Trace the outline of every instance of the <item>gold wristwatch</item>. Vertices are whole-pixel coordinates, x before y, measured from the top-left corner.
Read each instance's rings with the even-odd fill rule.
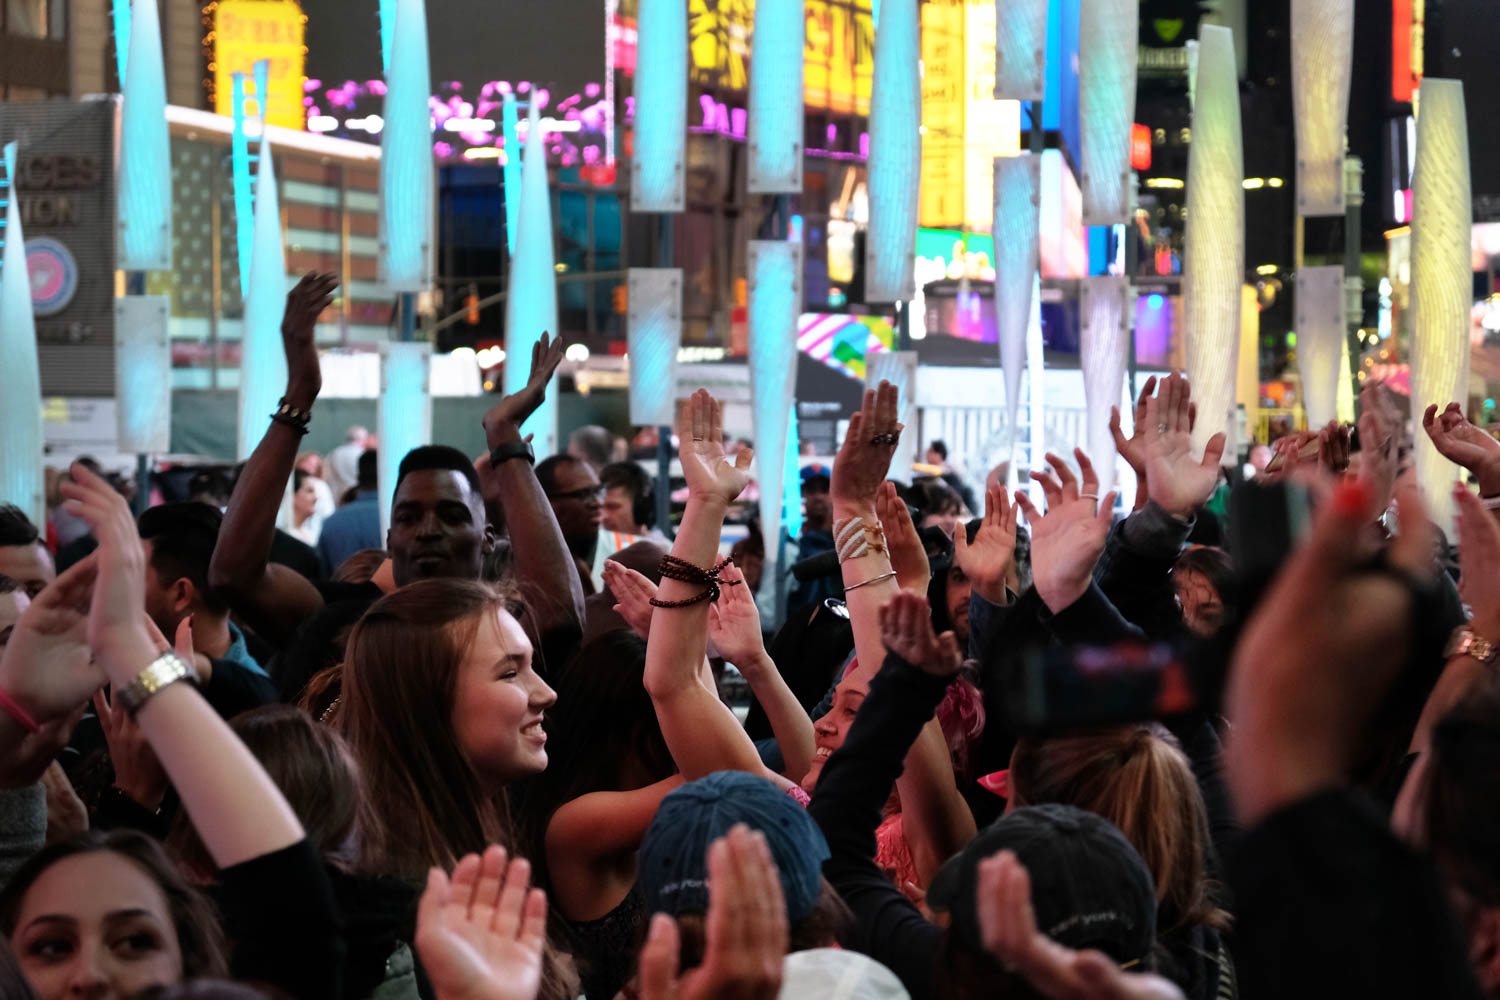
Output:
[[[196,675],[191,666],[174,652],[167,650],[145,668],[127,685],[118,691],[117,698],[133,718],[145,703],[158,692],[174,683],[181,681],[196,683]]]
[[[1467,656],[1483,664],[1491,664],[1500,654],[1500,646],[1479,635],[1466,625],[1455,629],[1445,649],[1445,658],[1450,659],[1460,656]]]

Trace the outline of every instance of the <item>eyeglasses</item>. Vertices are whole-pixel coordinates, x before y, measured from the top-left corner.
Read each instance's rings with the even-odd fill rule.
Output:
[[[602,503],[606,494],[606,488],[601,486],[576,489],[572,491],[548,494],[548,498],[553,501],[574,500],[585,502],[591,499]]]

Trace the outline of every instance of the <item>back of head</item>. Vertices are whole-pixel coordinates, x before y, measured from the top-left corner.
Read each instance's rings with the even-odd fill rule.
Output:
[[[1421,806],[1420,835],[1439,872],[1452,890],[1456,889],[1472,914],[1473,907],[1500,908],[1500,796],[1495,795],[1494,777],[1500,770],[1500,683],[1492,675],[1480,683],[1434,728]]]
[[[1155,943],[1157,905],[1151,874],[1137,852],[1114,825],[1095,814],[1067,805],[1049,804],[1015,809],[981,831],[960,853],[942,866],[929,883],[927,901],[934,909],[950,913],[947,951],[940,973],[946,979],[939,996],[991,996],[997,982],[1011,982],[983,945],[978,916],[978,865],[1000,850],[1011,850],[1029,873],[1037,930],[1070,949],[1098,948],[1120,964],[1140,963],[1149,969]]]
[[[939,456],[940,458],[945,459],[948,457],[948,450],[944,441],[935,438],[929,445],[928,450]]]
[[[612,461],[614,448],[614,437],[606,428],[596,425],[587,425],[572,432],[569,438],[567,451],[576,458],[586,461],[597,470],[601,470]]]
[[[398,492],[403,480],[412,473],[422,471],[453,471],[463,476],[476,496],[482,493],[481,484],[473,462],[462,452],[448,445],[426,445],[411,450],[401,461],[395,486]]]
[[[1152,872],[1160,905],[1163,934],[1184,925],[1203,924],[1224,930],[1228,918],[1212,901],[1207,874],[1209,835],[1206,808],[1189,763],[1168,731],[1154,722],[1096,729],[1075,735],[1018,742],[1012,756],[1009,780],[1011,795],[1018,806],[1060,802],[1099,815],[1121,830]]]
[[[829,1000],[909,1000],[909,993],[890,969],[871,958],[856,951],[833,948],[816,948],[787,954],[783,964],[783,978],[778,1000],[807,1000],[811,998],[825,998]]]
[[[419,880],[430,865],[450,866],[465,853],[482,852],[490,841],[511,846],[492,796],[482,788],[478,775],[457,742],[452,725],[455,692],[464,655],[478,631],[482,615],[504,607],[501,597],[480,582],[449,578],[418,580],[375,602],[355,626],[349,638],[342,673],[342,694],[337,719],[363,777],[367,793],[361,802],[362,868],[384,874]]]
[[[138,520],[140,537],[151,542],[151,566],[162,586],[169,586],[178,579],[187,578],[192,584],[205,611],[221,615],[228,610],[227,603],[215,595],[208,582],[208,572],[223,517],[217,508],[204,503],[189,501],[158,505],[143,512]]]
[[[374,449],[367,449],[359,455],[357,462],[357,488],[363,490],[376,489],[378,482],[378,452]]]
[[[25,861],[0,891],[0,935],[7,939],[13,937],[25,898],[34,884],[54,865],[66,859],[87,854],[108,853],[116,855],[133,864],[155,884],[165,900],[176,932],[184,977],[227,975],[227,947],[215,908],[205,895],[189,884],[156,840],[132,829],[108,832],[88,831],[50,843]]]
[[[13,504],[3,503],[0,507],[0,547],[17,546],[28,546],[36,544],[40,538],[40,532],[21,509]]]
[[[188,483],[187,494],[190,500],[222,508],[228,505],[231,493],[230,477],[222,469],[204,469],[194,474]]]
[[[350,556],[333,572],[331,579],[336,582],[349,583],[363,583],[370,582],[383,563],[391,556],[384,549],[363,549]]]

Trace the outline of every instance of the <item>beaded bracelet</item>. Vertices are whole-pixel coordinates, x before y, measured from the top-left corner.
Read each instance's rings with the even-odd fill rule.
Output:
[[[710,570],[704,570],[686,561],[666,554],[659,565],[662,578],[703,585],[705,589],[694,597],[678,601],[662,601],[654,597],[649,600],[651,606],[659,608],[678,608],[692,606],[705,601],[716,602],[721,594],[721,584],[727,586],[737,585],[742,581],[721,581],[718,576],[730,563],[729,559],[724,560]]]
[[[878,522],[871,524],[859,515],[835,522],[834,527],[836,547],[840,563],[874,553],[883,553],[887,551],[884,533]]]
[[[278,409],[269,417],[272,421],[277,422],[289,427],[301,435],[306,436],[311,417],[310,411],[302,410],[289,404],[283,396],[279,402]]]

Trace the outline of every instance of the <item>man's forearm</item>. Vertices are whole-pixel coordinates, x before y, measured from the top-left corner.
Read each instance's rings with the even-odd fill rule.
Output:
[[[241,472],[225,514],[209,569],[209,582],[215,588],[241,593],[259,580],[266,568],[275,535],[276,521],[302,438],[293,428],[273,420]],[[288,394],[288,404],[303,409],[312,407],[309,399],[295,400]]]
[[[530,465],[513,458],[490,470],[492,484],[509,528],[513,567],[516,578],[530,593],[544,599],[536,609],[539,626],[543,631],[570,624],[581,629],[584,618],[584,594],[577,570],[550,505]]]

